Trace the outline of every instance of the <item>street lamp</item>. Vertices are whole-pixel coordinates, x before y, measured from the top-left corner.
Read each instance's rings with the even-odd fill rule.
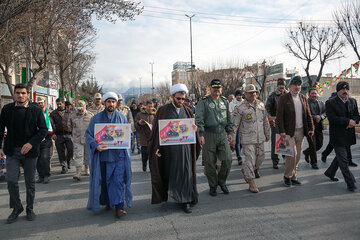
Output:
[[[152,82],[152,97],[154,95],[154,91],[153,80],[153,66],[154,62],[150,62],[149,64],[151,64],[151,68]]]
[[[192,46],[192,18],[196,15],[194,14],[190,16],[187,14],[184,15],[189,18],[190,22],[190,43],[191,59],[191,78],[192,84],[193,89],[192,90],[194,94],[195,92],[195,85],[193,77],[193,63]]]

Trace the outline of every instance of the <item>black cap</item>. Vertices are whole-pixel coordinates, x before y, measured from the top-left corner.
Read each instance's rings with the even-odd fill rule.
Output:
[[[286,86],[284,85],[286,85],[285,80],[284,78],[279,78],[277,82],[277,86],[282,85]]]
[[[242,91],[239,89],[236,90],[234,96],[235,94],[235,98],[237,95],[243,95]]]
[[[153,98],[152,101],[153,103],[157,103],[159,101],[155,98]]]
[[[214,88],[215,87],[223,87],[221,85],[221,81],[218,79],[213,79],[210,84],[210,87]]]
[[[72,104],[68,101],[65,101],[65,106],[70,106]]]
[[[336,90],[337,92],[343,89],[345,89],[349,90],[349,84],[347,82],[343,81],[339,82],[336,86]]]
[[[300,76],[296,76],[292,78],[289,84],[290,85],[302,85],[302,80]]]

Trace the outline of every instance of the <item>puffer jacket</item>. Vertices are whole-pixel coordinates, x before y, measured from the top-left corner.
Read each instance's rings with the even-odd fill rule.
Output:
[[[272,92],[268,98],[267,99],[265,107],[268,114],[272,117],[276,117],[276,113],[277,107],[278,102],[281,95],[284,94],[288,93],[288,92],[285,88],[285,92],[281,92],[277,89],[276,91]]]
[[[267,117],[267,113],[264,105],[260,100],[256,99],[255,104],[252,106],[245,100],[239,105],[234,108],[234,118],[233,133],[234,135],[239,127],[240,134],[241,144],[257,144],[262,143],[266,140],[266,136],[269,137],[270,133],[270,126]]]

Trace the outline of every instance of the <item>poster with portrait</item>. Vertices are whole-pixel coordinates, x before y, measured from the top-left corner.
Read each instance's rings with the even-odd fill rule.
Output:
[[[281,137],[280,134],[276,134],[275,149],[275,154],[277,154],[294,157],[295,156],[294,152],[294,148],[295,144],[294,139],[287,135],[285,137]]]
[[[95,124],[95,138],[96,142],[102,145],[106,145],[109,149],[126,149],[130,148],[131,144],[131,124],[120,124],[109,123],[105,124]]]
[[[172,145],[191,144],[196,143],[196,133],[193,126],[195,122],[194,118],[190,118],[186,119],[173,119],[159,120],[159,132],[160,146]]]

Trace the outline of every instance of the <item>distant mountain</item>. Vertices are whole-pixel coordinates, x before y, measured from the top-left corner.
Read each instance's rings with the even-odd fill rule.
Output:
[[[128,96],[133,96],[138,97],[140,94],[140,88],[138,87],[132,87],[125,91],[124,93],[124,89],[118,88],[117,89],[113,88],[103,88],[103,92],[105,93],[109,91],[111,91],[117,93],[121,93],[124,99],[125,98]],[[151,87],[143,87],[141,90],[141,94],[142,94],[146,93],[151,92]]]

